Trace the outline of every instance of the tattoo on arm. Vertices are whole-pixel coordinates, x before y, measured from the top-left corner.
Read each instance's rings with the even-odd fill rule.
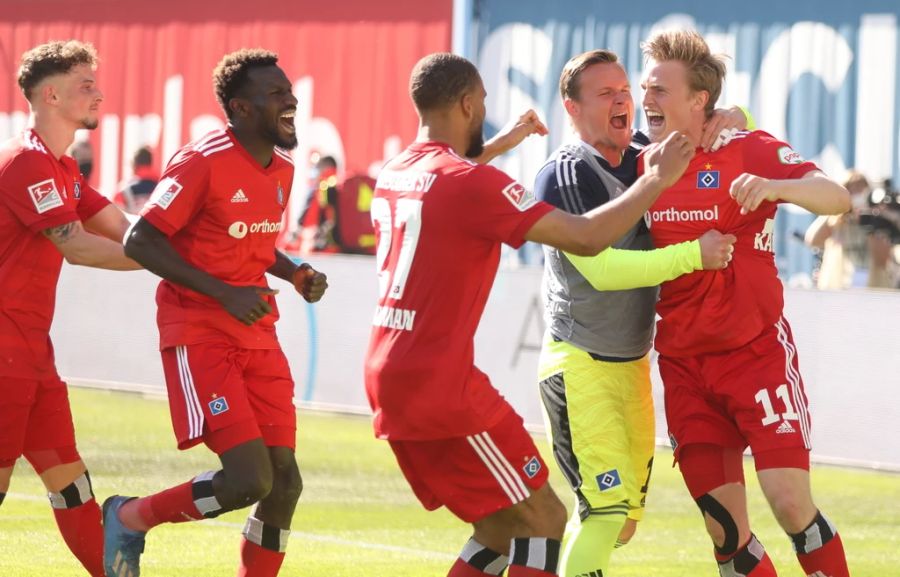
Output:
[[[56,245],[64,244],[72,237],[77,230],[78,222],[74,221],[55,227],[44,229],[43,234]]]

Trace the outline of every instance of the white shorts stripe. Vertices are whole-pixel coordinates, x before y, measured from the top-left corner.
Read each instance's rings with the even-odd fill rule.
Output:
[[[509,466],[508,462],[496,447],[492,441],[488,442],[490,437],[484,432],[467,438],[498,481],[510,497],[512,503],[517,503],[527,498],[529,492],[513,469]]]
[[[177,362],[181,379],[182,390],[184,394],[188,417],[189,425],[189,439],[199,438],[202,434],[204,418],[202,410],[196,393],[187,357],[187,351],[185,346],[177,346],[176,353]]]
[[[782,316],[776,324],[778,339],[785,351],[785,375],[789,385],[794,404],[799,416],[799,424],[806,449],[811,449],[810,430],[810,422],[808,411],[807,400],[801,388],[801,378],[798,371],[794,366],[794,361],[796,357],[796,348],[788,337],[787,327]]]
[[[479,457],[494,477],[498,484],[510,500],[513,505],[523,500],[523,497],[516,493],[512,486],[509,483],[506,477],[498,468],[494,460],[487,454],[483,444],[478,441],[475,436],[467,436],[466,439],[473,448]]]
[[[508,461],[505,456],[495,444],[490,435],[486,431],[480,435],[492,450],[492,452],[502,463],[515,483],[526,498],[530,495],[530,491],[523,481],[514,467]]]

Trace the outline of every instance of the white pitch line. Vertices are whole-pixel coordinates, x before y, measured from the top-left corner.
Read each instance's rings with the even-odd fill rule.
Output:
[[[423,558],[451,561],[457,557],[447,553],[379,543],[373,543],[342,538],[333,536],[297,531],[291,531],[291,538],[296,539],[334,544],[350,548],[358,548],[397,553]],[[30,494],[8,493],[8,499],[21,500],[36,502],[46,502],[48,498]],[[239,530],[243,529],[243,524],[211,520],[205,520],[201,525],[234,528]]]
[[[453,560],[457,556],[442,552],[431,551],[378,543],[373,543],[342,538],[333,536],[291,530],[290,539],[296,538],[306,541],[314,541],[335,544],[347,547],[353,547],[398,553],[420,557],[442,560]],[[212,525],[233,528],[243,529],[243,524],[206,520],[203,525]]]

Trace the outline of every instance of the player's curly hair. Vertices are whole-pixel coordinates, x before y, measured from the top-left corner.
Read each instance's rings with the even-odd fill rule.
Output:
[[[278,54],[262,49],[242,49],[225,55],[213,71],[213,82],[216,98],[230,120],[231,112],[228,107],[229,101],[237,95],[246,83],[249,69],[276,65],[278,61]]]
[[[52,41],[33,48],[22,55],[20,66],[18,70],[17,81],[19,86],[27,100],[31,101],[33,89],[45,78],[59,74],[66,74],[75,66],[86,64],[95,69],[99,59],[93,45],[75,40],[66,41]]]
[[[412,71],[409,84],[409,93],[417,110],[421,112],[439,109],[447,106],[458,99],[462,94],[477,84],[481,80],[477,69],[473,63],[463,57],[449,53],[434,53],[419,60]]]
[[[687,69],[687,78],[690,88],[694,92],[706,91],[709,95],[705,108],[707,117],[711,115],[720,96],[726,73],[725,57],[712,54],[706,42],[698,32],[690,30],[672,30],[656,34],[641,45],[645,58],[654,60],[658,62],[681,61]]]

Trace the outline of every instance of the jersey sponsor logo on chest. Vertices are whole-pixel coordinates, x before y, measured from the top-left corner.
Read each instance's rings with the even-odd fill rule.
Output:
[[[282,229],[282,222],[273,222],[266,219],[264,220],[248,224],[242,221],[237,221],[231,224],[228,228],[228,235],[236,239],[243,239],[249,234],[272,234],[279,233]]]
[[[657,222],[694,222],[715,221],[719,221],[719,206],[715,204],[712,208],[702,209],[689,209],[681,210],[675,207],[670,207],[664,210],[652,210],[645,214],[645,221],[648,227]]]
[[[63,206],[64,202],[62,196],[56,187],[56,182],[52,179],[48,179],[29,186],[28,191],[31,199],[39,215],[57,207]]]

